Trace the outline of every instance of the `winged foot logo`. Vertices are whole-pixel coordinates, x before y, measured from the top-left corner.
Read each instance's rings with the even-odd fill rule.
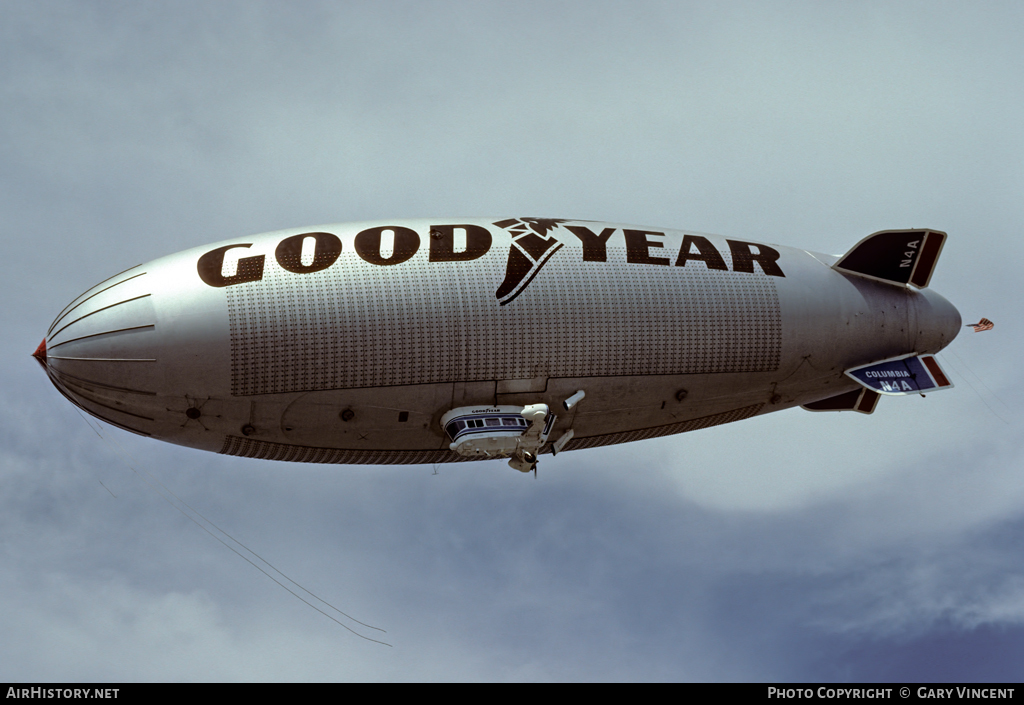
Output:
[[[506,305],[522,293],[544,265],[563,245],[556,239],[546,234],[566,220],[560,219],[523,218],[505,220],[493,223],[509,232],[513,239],[509,251],[506,269],[506,276],[495,295],[501,305]]]

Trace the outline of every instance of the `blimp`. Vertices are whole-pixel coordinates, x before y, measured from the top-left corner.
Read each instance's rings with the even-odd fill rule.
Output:
[[[536,471],[539,456],[695,431],[796,407],[807,411],[872,413],[881,398],[921,394],[953,387],[934,356],[954,339],[962,324],[957,308],[928,286],[947,237],[943,231],[917,228],[876,231],[841,256],[696,232],[557,218],[503,217],[381,221],[318,226],[226,240],[153,260],[109,277],[61,309],[34,354],[54,386],[71,403],[106,423],[143,436],[227,455],[279,461],[349,464],[428,464],[501,458],[520,472]]]

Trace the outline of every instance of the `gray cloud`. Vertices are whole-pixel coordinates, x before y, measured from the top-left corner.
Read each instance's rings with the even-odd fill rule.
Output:
[[[1022,249],[1021,11],[1017,4],[629,3],[531,3],[79,4],[6,2],[0,36],[0,195],[5,240],[0,275],[5,297],[0,435],[0,633],[0,677],[9,680],[1013,680],[1024,636],[1020,439],[1017,271]],[[65,302],[108,275],[157,256],[224,238],[300,225],[372,218],[493,214],[589,218],[713,231],[840,253],[875,229],[932,226],[951,233],[933,283],[971,321],[985,314],[997,323],[991,334],[964,333],[943,356],[957,388],[922,399],[886,399],[870,418],[789,411],[707,431],[548,459],[534,482],[497,463],[408,468],[303,466],[226,458],[102,430],[169,488],[301,583],[359,618],[387,629],[392,649],[360,641],[288,595],[164,503],[52,388],[28,355]]]

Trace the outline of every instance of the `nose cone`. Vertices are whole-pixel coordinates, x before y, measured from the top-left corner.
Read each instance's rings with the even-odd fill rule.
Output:
[[[141,268],[134,268],[101,283],[75,299],[58,316],[33,356],[41,363],[55,387],[72,402],[89,413],[114,425],[149,436],[154,414],[149,408],[154,404],[159,380],[157,363],[156,319],[145,271]]]
[[[47,365],[46,346],[46,340],[45,337],[32,355],[33,357],[37,359],[44,368],[45,369]]]
[[[925,289],[920,292],[917,307],[918,335],[916,348],[918,353],[936,353],[948,346],[961,330],[962,320],[958,310],[946,299],[930,289]]]

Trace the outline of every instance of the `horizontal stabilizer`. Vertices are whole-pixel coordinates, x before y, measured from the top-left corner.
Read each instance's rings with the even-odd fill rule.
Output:
[[[928,285],[946,238],[946,233],[932,230],[894,230],[877,232],[863,239],[833,265],[834,270],[902,286],[912,285],[918,288],[924,288]]]
[[[844,372],[869,390],[885,395],[908,395],[951,388],[954,386],[942,370],[933,355],[920,355],[911,354],[849,369]]]
[[[872,414],[881,395],[873,390],[862,387],[836,396],[802,405],[804,409],[812,411],[855,411],[866,414]]]

